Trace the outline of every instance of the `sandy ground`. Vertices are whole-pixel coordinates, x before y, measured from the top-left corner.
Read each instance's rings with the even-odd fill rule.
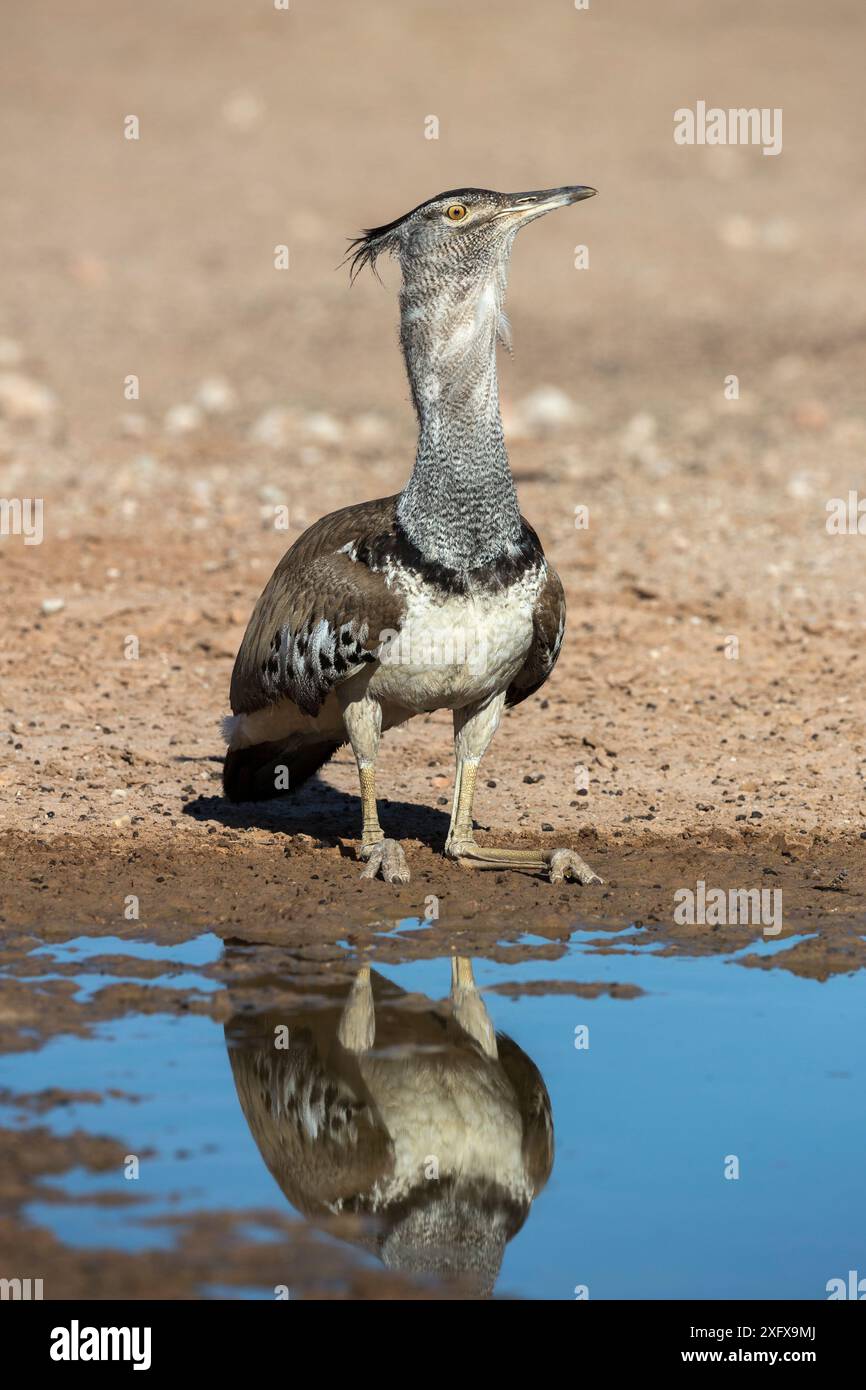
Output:
[[[293,0],[288,13],[252,0],[46,1],[9,12],[0,59],[0,498],[43,500],[43,542],[0,536],[0,924],[0,1049],[17,1050],[147,1008],[222,1016],[226,996],[148,989],[146,964],[107,958],[100,968],[125,976],[82,1006],[70,978],[33,981],[33,939],[59,940],[79,929],[177,940],[210,926],[225,938],[292,953],[299,970],[341,972],[340,939],[389,961],[461,950],[520,960],[527,923],[555,960],[577,919],[602,928],[637,920],[671,952],[731,951],[759,933],[738,927],[676,926],[673,892],[696,883],[783,890],[785,935],[805,925],[813,935],[777,957],[747,956],[741,964],[825,978],[864,965],[866,535],[828,535],[827,502],[866,487],[865,190],[861,173],[863,9],[855,0],[593,4],[583,13],[564,3]],[[348,237],[455,185],[519,190],[573,182],[596,185],[599,198],[531,227],[517,242],[508,297],[516,351],[500,367],[510,451],[521,501],[566,585],[570,617],[563,657],[543,693],[508,716],[488,755],[476,807],[481,839],[578,846],[605,878],[603,889],[558,888],[525,874],[467,874],[441,858],[454,775],[448,718],[419,719],[386,737],[380,764],[383,825],[405,841],[414,881],[404,889],[360,881],[352,853],[360,822],[354,766],[345,752],[292,803],[230,808],[220,798],[221,737],[231,665],[252,605],[285,546],[324,511],[400,488],[413,458],[414,426],[396,340],[396,271],[349,284],[338,264]],[[339,1282],[347,1296],[408,1297],[393,1275],[361,1273],[293,1224],[275,1264],[230,1211],[187,1221],[170,1255],[75,1251],[19,1217],[21,1206],[73,1169],[115,1169],[123,1150],[114,1139],[51,1134],[51,1112],[71,1099],[59,1091],[15,1098],[28,1123],[16,1138],[6,1130],[0,1188],[0,1267],[38,1269],[68,1296],[193,1296],[215,1267],[226,1285],[304,1279],[312,1293]],[[674,145],[673,111],[696,101],[783,109],[784,151]],[[378,927],[436,911],[430,931],[382,941]],[[140,921],[123,917],[128,894],[140,898]],[[286,245],[290,269],[274,269],[274,247]]]
[[[0,289],[0,494],[44,500],[44,541],[0,540],[4,762],[0,774],[4,918],[113,918],[143,880],[147,921],[296,914],[294,920],[421,913],[428,893],[477,922],[508,909],[552,918],[670,918],[674,887],[698,880],[759,887],[765,870],[785,876],[786,920],[862,918],[866,813],[863,681],[865,536],[827,534],[827,502],[863,485],[866,249],[860,155],[862,12],[856,4],[620,5],[577,12],[564,5],[293,4],[289,14],[227,0],[151,5],[50,2],[12,15],[0,67],[3,280]],[[440,858],[453,778],[449,719],[439,714],[388,735],[379,765],[385,827],[405,839],[414,881],[406,891],[360,883],[350,852],[359,823],[355,768],[345,751],[300,798],[277,808],[226,808],[218,789],[230,667],[253,602],[288,542],[333,506],[399,489],[412,462],[413,422],[395,339],[396,272],[383,267],[385,286],[335,270],[349,235],[460,183],[516,189],[591,182],[602,196],[526,230],[516,245],[509,302],[516,354],[500,368],[512,459],[522,503],[566,584],[570,618],[564,654],[543,693],[508,716],[487,757],[475,814],[492,842],[578,844],[609,881],[605,889],[561,891],[526,876],[471,877]],[[784,152],[674,145],[672,111],[696,100],[784,109]],[[274,269],[274,246],[289,246],[289,270]],[[574,269],[576,245],[589,247],[590,269]],[[140,139],[124,139],[126,116],[139,117]],[[424,139],[429,114],[439,116],[439,139]],[[124,399],[125,379],[135,375],[140,398]],[[739,400],[724,396],[729,375],[739,377]],[[575,507],[589,508],[589,528],[575,527]]]

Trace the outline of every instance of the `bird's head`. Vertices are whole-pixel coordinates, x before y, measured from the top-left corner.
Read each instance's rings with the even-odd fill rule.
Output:
[[[399,258],[402,272],[401,305],[401,338],[416,409],[422,421],[450,398],[451,407],[477,417],[499,412],[495,386],[495,345],[497,337],[510,347],[510,331],[503,311],[509,254],[518,229],[551,211],[593,196],[596,190],[585,186],[568,187],[511,194],[465,188],[437,195],[391,223],[367,231],[353,241],[348,252],[353,279],[366,264],[375,270],[377,257],[386,252]]]
[[[505,265],[514,236],[521,227],[551,211],[593,196],[597,190],[586,186],[567,187],[509,194],[474,188],[452,190],[433,197],[392,222],[368,230],[351,242],[348,254],[353,279],[366,264],[375,269],[376,260],[383,252],[399,257],[405,282],[428,279],[441,285],[450,278],[465,284],[467,279],[485,278],[493,266]]]

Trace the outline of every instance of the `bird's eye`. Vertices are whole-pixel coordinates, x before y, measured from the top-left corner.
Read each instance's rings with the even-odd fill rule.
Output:
[[[468,210],[465,206],[459,203],[456,203],[449,206],[445,212],[450,221],[457,222],[462,220],[466,217]]]

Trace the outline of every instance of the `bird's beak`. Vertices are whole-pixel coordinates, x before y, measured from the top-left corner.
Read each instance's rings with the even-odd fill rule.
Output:
[[[520,225],[557,208],[569,205],[596,195],[597,190],[588,186],[569,186],[559,188],[508,195],[508,204],[496,215],[512,218]]]

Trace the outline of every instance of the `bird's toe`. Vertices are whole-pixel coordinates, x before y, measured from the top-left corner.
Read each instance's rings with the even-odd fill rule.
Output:
[[[362,879],[373,879],[379,876],[387,883],[409,883],[410,875],[404,852],[399,842],[389,839],[384,839],[371,845],[364,846],[361,852],[366,864],[360,875]]]
[[[575,852],[569,849],[562,848],[551,852],[549,863],[549,878],[552,883],[559,883],[571,878],[584,885],[603,884],[603,879],[591,869],[589,865]]]

